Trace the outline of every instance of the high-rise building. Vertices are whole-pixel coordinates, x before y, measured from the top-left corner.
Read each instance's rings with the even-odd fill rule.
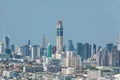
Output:
[[[113,43],[108,43],[110,44],[106,44],[106,51],[110,53],[111,53],[113,45]]]
[[[46,53],[47,49],[45,52],[45,48],[41,47],[40,48],[40,57],[45,56],[46,56]]]
[[[32,51],[31,55],[32,60],[33,59],[40,58],[40,49],[39,45],[34,45],[33,44],[32,49],[31,53]]]
[[[117,50],[120,51],[120,36],[119,36],[117,44]]]
[[[56,54],[56,46],[52,46],[52,54]]]
[[[94,45],[91,45],[91,57],[93,57],[96,53],[96,44],[92,44]]]
[[[97,53],[97,59],[96,57],[97,61],[97,65],[99,66],[103,66],[104,64],[103,65],[104,61],[104,52],[102,48],[100,47],[99,46]]]
[[[0,42],[0,53],[5,53],[4,43],[2,42]]]
[[[74,67],[75,69],[75,63],[76,55],[76,51],[68,51],[67,50],[66,55],[63,65],[64,63],[64,66],[69,67]]]
[[[61,53],[63,50],[63,28],[62,21],[58,21],[57,28],[57,53],[60,54],[61,54]]]
[[[8,36],[6,36],[4,40],[5,44],[5,49],[10,49],[10,37]]]
[[[79,54],[82,59],[83,57],[83,43],[79,42],[78,41],[76,49],[77,53],[78,56]]]
[[[112,48],[112,66],[120,66],[120,51],[118,51],[118,46],[114,45]]]
[[[74,51],[73,41],[72,40],[68,40],[68,46],[67,50],[70,51]]]
[[[42,43],[43,41],[42,46],[44,48],[46,48],[46,37],[47,36],[43,35],[43,39]]]
[[[23,45],[21,48],[22,55],[25,57],[27,56],[31,56],[31,53],[29,45],[25,44],[27,45]]]
[[[49,43],[47,47],[47,55],[48,57],[52,57],[52,45]]]
[[[78,55],[74,58],[76,58],[75,61],[75,74],[77,75],[81,74],[82,70],[81,67],[82,69],[81,59],[80,55]]]
[[[85,43],[84,46],[84,59],[87,59],[91,57],[91,45],[89,43]]]
[[[5,52],[6,54],[10,54],[8,55],[12,57],[10,47],[10,36],[6,36],[4,39]]]
[[[30,42],[30,38],[28,41],[28,45],[32,44]]]
[[[11,46],[11,52],[14,53],[15,51],[15,45],[13,43]]]
[[[14,53],[18,53],[19,46],[12,44],[11,47],[11,52]]]
[[[96,50],[96,44],[93,44],[93,54],[97,54],[96,53],[97,48]]]

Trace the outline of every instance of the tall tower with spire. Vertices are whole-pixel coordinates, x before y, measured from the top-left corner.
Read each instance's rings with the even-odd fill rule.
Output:
[[[60,54],[63,50],[63,28],[62,21],[58,21],[57,28],[57,53]]]

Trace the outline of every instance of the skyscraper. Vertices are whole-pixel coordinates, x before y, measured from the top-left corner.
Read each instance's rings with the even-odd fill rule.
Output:
[[[92,44],[94,45],[91,45],[91,57],[93,57],[96,53],[96,44]]]
[[[98,47],[97,56],[96,60],[97,58],[97,62],[98,66],[103,66],[104,64],[103,65],[104,61],[104,52],[102,48],[100,47]]]
[[[28,45],[32,44],[30,42],[30,38],[28,41]]]
[[[10,44],[10,36],[6,36],[4,39],[4,42],[5,46],[4,44],[5,48],[5,53],[9,54],[10,55],[11,55]]]
[[[72,40],[68,40],[68,49],[66,50],[70,51],[74,51],[73,41]]]
[[[107,44],[106,45],[106,51],[110,53],[111,53],[113,45],[113,43],[109,43]]]
[[[31,52],[29,47],[30,46],[26,44],[22,46],[21,47],[21,51],[24,57],[29,56],[31,56]]]
[[[77,51],[77,55],[80,55],[81,58],[83,58],[83,43],[79,42],[78,41],[76,49]]]
[[[0,53],[5,53],[4,43],[2,42],[0,42]]]
[[[40,49],[39,45],[34,45],[32,46],[31,57],[33,59],[40,58]]]
[[[48,57],[52,57],[52,45],[49,43],[47,47],[47,55]]]
[[[93,53],[96,54],[96,44],[93,44]]]
[[[52,46],[52,54],[56,54],[56,46]]]
[[[47,36],[43,35],[43,39],[42,43],[43,41],[42,46],[44,48],[46,48],[46,37]]]
[[[84,46],[84,59],[87,59],[91,57],[91,45],[89,43],[85,43]]]
[[[59,53],[60,54],[63,50],[63,28],[62,21],[58,21],[57,28],[57,53]]]
[[[6,36],[4,40],[5,44],[5,49],[10,49],[10,37],[8,36]]]
[[[15,45],[13,43],[11,46],[11,52],[14,53],[15,51]]]
[[[120,36],[119,36],[117,44],[117,50],[120,51]]]

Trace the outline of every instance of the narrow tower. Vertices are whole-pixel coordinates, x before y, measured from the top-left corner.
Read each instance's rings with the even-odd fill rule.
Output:
[[[120,51],[120,36],[119,36],[117,44],[117,50]]]
[[[46,48],[46,37],[47,36],[43,35],[43,43],[42,44],[43,48]]]
[[[10,49],[10,36],[5,36],[4,40],[5,44],[5,49]]]
[[[57,53],[60,54],[61,54],[61,53],[63,50],[63,28],[62,21],[58,21],[57,28]]]
[[[52,45],[49,43],[47,47],[47,55],[49,58],[52,57]]]

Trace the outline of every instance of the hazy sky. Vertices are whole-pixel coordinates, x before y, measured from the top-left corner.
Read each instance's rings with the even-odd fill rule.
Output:
[[[99,45],[104,45],[107,43],[112,42],[116,43],[117,39],[120,34],[120,0],[0,0],[0,40],[2,41],[4,36],[9,35],[11,39],[11,43],[19,44],[23,44],[27,43],[27,40],[30,39],[32,44],[41,44],[42,42],[42,35],[45,34],[47,38],[47,41],[53,43],[51,44],[56,44],[56,27],[58,19],[63,21],[64,31],[64,43],[67,43],[67,40],[72,39],[75,43],[81,41],[79,42],[84,42],[95,43]]]

